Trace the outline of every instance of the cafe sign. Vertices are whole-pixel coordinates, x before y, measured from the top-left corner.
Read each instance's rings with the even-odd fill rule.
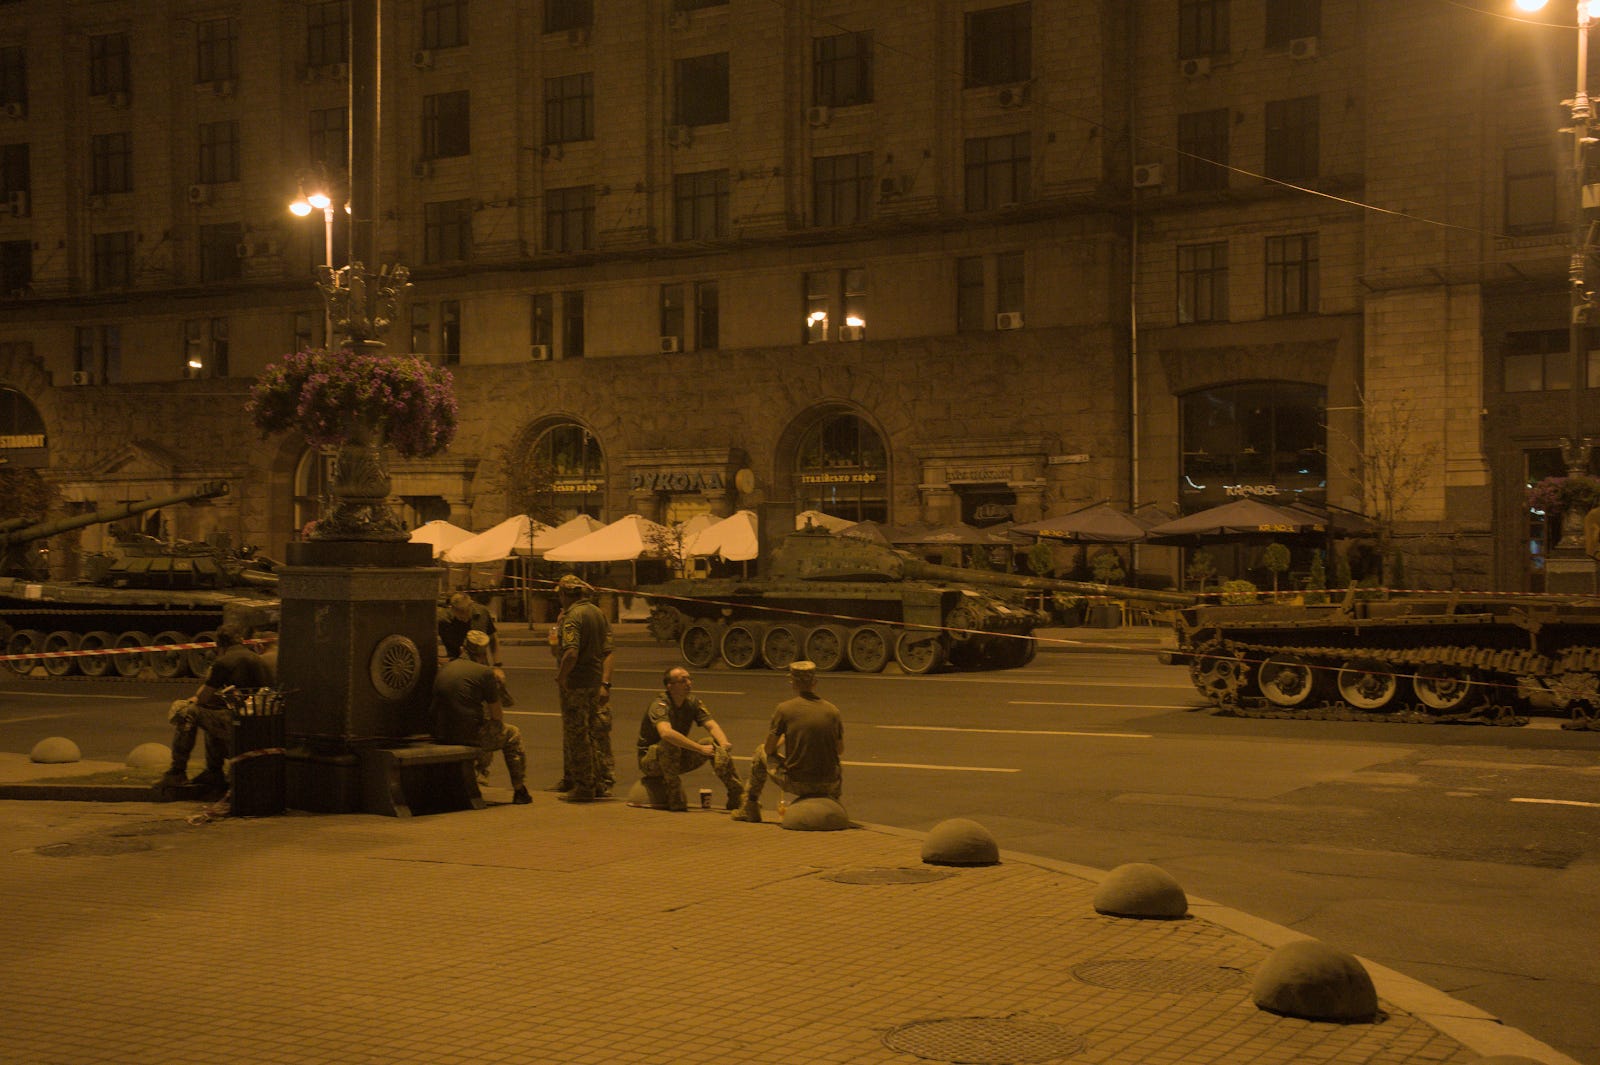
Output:
[[[560,481],[550,484],[550,492],[555,493],[587,494],[600,491],[601,487],[600,482],[586,481]]]
[[[677,470],[633,471],[630,476],[630,490],[638,492],[652,492],[685,493],[701,491],[723,491],[725,487],[725,478],[722,471],[714,469],[697,470]]]
[[[1225,487],[1225,494],[1230,497],[1252,497],[1275,496],[1281,494],[1278,486],[1270,484],[1260,485],[1230,485]]]
[[[800,481],[802,485],[857,484],[868,484],[877,483],[880,475],[876,472],[843,472],[837,473],[816,472],[800,474]]]

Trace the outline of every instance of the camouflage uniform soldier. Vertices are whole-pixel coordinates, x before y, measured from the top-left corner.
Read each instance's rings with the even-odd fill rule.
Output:
[[[171,765],[161,781],[163,787],[182,786],[186,781],[187,765],[199,732],[205,733],[206,769],[191,782],[205,792],[219,793],[227,790],[226,763],[232,752],[232,714],[221,693],[228,688],[249,691],[271,686],[272,676],[262,657],[246,645],[247,631],[237,623],[226,623],[217,630],[216,641],[217,652],[205,679],[192,698],[174,702],[169,709],[169,721],[174,727]]]
[[[462,657],[449,661],[438,670],[433,687],[433,706],[438,737],[442,742],[475,746],[486,752],[502,751],[513,790],[513,803],[521,805],[532,801],[525,782],[526,757],[519,729],[504,722],[501,701],[502,683],[488,664],[490,640],[482,630],[469,630],[464,640]]]
[[[557,590],[562,609],[560,625],[557,683],[560,693],[563,730],[564,762],[568,767],[572,789],[563,799],[572,802],[588,802],[608,794],[614,782],[611,736],[610,687],[614,647],[609,625],[602,612],[589,598],[594,589],[574,575],[567,574],[558,581]]]
[[[637,745],[638,766],[646,781],[658,780],[667,797],[667,810],[686,811],[687,803],[680,781],[681,775],[697,769],[710,760],[715,774],[727,788],[727,810],[738,810],[743,800],[744,786],[733,764],[730,741],[701,700],[691,694],[691,677],[686,669],[674,666],[663,675],[665,694],[654,699],[642,718]],[[703,727],[711,734],[712,742],[704,745],[689,738],[689,731],[695,724]]]
[[[736,821],[760,822],[762,818],[759,796],[769,775],[782,790],[801,797],[824,796],[838,801],[842,791],[842,769],[840,761],[843,749],[842,718],[837,706],[815,694],[816,666],[810,661],[796,661],[789,666],[789,679],[796,697],[779,704],[773,715],[766,740],[754,755],[749,786],[742,808],[732,815]]]

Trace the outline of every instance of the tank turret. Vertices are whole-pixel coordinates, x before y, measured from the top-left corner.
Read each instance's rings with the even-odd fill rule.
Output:
[[[25,557],[27,545],[63,533],[95,525],[113,522],[138,514],[168,506],[224,496],[230,491],[226,482],[206,482],[185,491],[154,499],[131,502],[72,516],[29,524],[23,519],[11,519],[0,525],[0,576],[27,576],[30,568]]]
[[[1193,605],[1193,596],[936,565],[889,546],[809,527],[785,536],[758,578],[677,580],[641,589],[652,601],[651,631],[659,638],[677,640],[686,662],[699,669],[718,661],[735,668],[763,665],[777,670],[802,657],[816,662],[819,668],[877,672],[893,661],[906,673],[926,673],[946,664],[963,669],[1004,668],[1026,664],[1034,655],[1033,629],[1046,620],[1042,613],[1025,607],[1016,593],[1030,591],[1148,601],[1176,607]]]

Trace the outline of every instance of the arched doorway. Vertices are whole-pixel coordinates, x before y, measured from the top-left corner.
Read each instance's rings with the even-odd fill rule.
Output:
[[[792,466],[792,491],[798,510],[815,510],[850,521],[889,521],[889,455],[881,432],[857,411],[841,406],[817,409],[795,424],[799,432],[791,454],[787,457]]]

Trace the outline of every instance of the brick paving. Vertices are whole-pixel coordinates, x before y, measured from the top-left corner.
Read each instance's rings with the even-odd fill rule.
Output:
[[[1101,917],[1091,907],[1097,873],[1007,852],[998,866],[960,869],[922,883],[894,883],[884,870],[920,869],[920,835],[872,826],[820,834],[734,823],[717,811],[664,814],[610,802],[575,808],[537,792],[533,804],[400,820],[368,815],[291,815],[187,824],[195,804],[0,801],[0,900],[11,945],[0,982],[6,1012],[4,1060],[22,1065],[194,1062],[486,1065],[494,1063],[911,1063],[960,1052],[937,1022],[971,1017],[1016,1038],[1018,1047],[960,1060],[1203,1065],[1470,1063],[1498,1048],[1474,1032],[1521,1038],[1513,1048],[1559,1065],[1570,1060],[1386,970],[1376,974],[1384,1013],[1378,1024],[1334,1025],[1272,1016],[1250,1003],[1249,980],[1271,946],[1228,926],[1227,912],[1193,899],[1191,919],[1153,922]],[[922,1057],[889,1046],[916,1037]],[[829,879],[853,871],[868,884]]]

